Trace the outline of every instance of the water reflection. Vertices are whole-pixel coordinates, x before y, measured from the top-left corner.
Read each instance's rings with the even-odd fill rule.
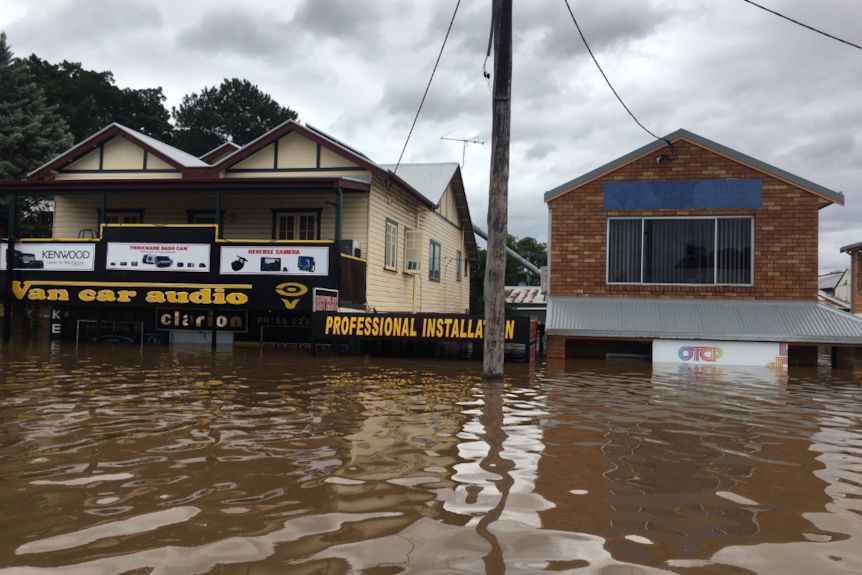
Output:
[[[862,495],[862,395],[854,373],[794,370],[792,376],[724,369],[653,369],[649,364],[589,362],[509,367],[505,382],[483,382],[477,363],[329,358],[240,350],[232,353],[103,347],[2,350],[0,361],[0,573],[179,573],[268,572],[313,573],[535,573],[541,571],[589,573],[824,572],[861,570]]]

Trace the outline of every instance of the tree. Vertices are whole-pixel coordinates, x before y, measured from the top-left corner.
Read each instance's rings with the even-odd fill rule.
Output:
[[[247,144],[269,130],[288,120],[297,120],[298,114],[290,108],[283,107],[248,80],[225,79],[219,87],[205,88],[199,93],[185,95],[179,107],[172,111],[176,126],[174,145],[193,155],[199,156],[227,141],[231,141],[241,146]]]
[[[118,88],[111,71],[98,72],[84,69],[80,63],[64,61],[55,65],[32,55],[21,62],[43,90],[49,104],[58,106],[59,113],[68,124],[76,144],[114,122],[118,123],[165,142],[170,142],[172,134],[170,114],[163,104],[165,98],[161,87],[140,89]]]
[[[19,180],[25,178],[28,173],[60,154],[72,145],[72,137],[69,133],[67,125],[57,112],[57,107],[49,105],[42,91],[19,60],[15,59],[7,44],[5,33],[0,33],[0,180]],[[50,223],[49,200],[24,196],[18,199],[17,237],[44,237],[50,235],[51,229]],[[8,235],[7,225],[9,210],[8,198],[3,197],[0,207],[0,228]]]
[[[547,244],[539,242],[531,237],[518,238],[510,234],[507,237],[507,246],[530,262],[538,267],[547,266]],[[484,287],[485,265],[487,254],[486,250],[479,248],[479,264],[471,264],[470,282],[470,307],[471,313],[480,314],[484,313]],[[537,285],[539,280],[526,271],[513,259],[507,257],[505,273],[505,286],[518,286],[522,281],[530,285]]]

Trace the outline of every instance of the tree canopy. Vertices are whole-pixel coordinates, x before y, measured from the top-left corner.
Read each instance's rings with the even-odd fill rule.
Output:
[[[541,267],[547,265],[547,244],[539,242],[534,238],[530,237],[518,238],[510,234],[507,238],[507,246],[536,266]],[[471,313],[478,314],[484,313],[484,278],[485,272],[486,250],[479,248],[479,263],[471,265],[470,307]],[[539,280],[533,276],[512,259],[507,257],[506,263],[505,286],[518,286],[521,282],[525,282],[529,285],[538,285]]]
[[[288,120],[296,120],[299,116],[294,110],[282,106],[247,80],[224,79],[219,87],[205,88],[199,93],[185,95],[179,107],[172,110],[175,122],[174,145],[194,155],[199,156],[227,141],[232,141],[241,146],[250,142],[269,130]]]
[[[30,172],[72,146],[72,137],[65,122],[58,113],[56,107],[49,105],[42,90],[34,81],[20,61],[15,60],[7,42],[5,33],[0,33],[0,180],[21,180]],[[50,219],[46,200],[23,196],[19,201],[18,236],[41,237],[50,232]],[[4,230],[8,217],[8,200],[4,197],[0,206],[0,223]]]
[[[59,64],[52,64],[34,55],[20,61],[35,81],[42,89],[49,105],[57,106],[60,115],[68,123],[76,144],[110,124],[116,122],[162,141],[170,142],[173,128],[170,122],[170,114],[163,104],[165,97],[161,87],[137,89],[116,87],[112,71],[98,72],[84,69],[80,63],[64,61]]]

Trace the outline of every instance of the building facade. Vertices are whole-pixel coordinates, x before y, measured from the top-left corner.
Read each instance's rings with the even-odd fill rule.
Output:
[[[289,121],[241,148],[229,142],[198,158],[123,126],[113,124],[29,175],[26,181],[0,183],[7,195],[40,195],[54,198],[53,238],[29,244],[37,247],[104,243],[106,229],[115,245],[144,242],[155,244],[169,236],[171,244],[182,245],[186,236],[199,243],[207,241],[200,228],[211,228],[211,261],[195,263],[196,279],[217,283],[242,280],[255,288],[276,278],[302,286],[293,307],[261,301],[253,315],[270,314],[263,322],[284,320],[272,314],[301,313],[315,312],[314,288],[339,291],[338,309],[367,312],[410,312],[469,313],[469,263],[479,258],[460,170],[457,164],[408,164],[397,167],[377,164],[362,153],[314,127]],[[158,281],[167,285],[190,277],[190,263],[174,256],[158,276],[144,253],[139,259],[97,262],[94,273],[27,267],[16,269],[14,279],[25,282],[52,279],[98,280],[103,284],[136,280]],[[45,259],[29,250],[27,238],[17,240],[15,251],[44,264]],[[145,332],[153,329],[150,309],[134,314]],[[260,340],[260,330],[252,329],[238,339]],[[93,258],[109,257],[96,247]]]
[[[657,340],[778,342],[791,345],[793,359],[816,358],[816,343],[862,343],[862,324],[840,316],[818,303],[818,210],[833,204],[844,205],[842,195],[682,129],[546,193],[545,200],[549,207],[550,275],[548,322],[548,357],[604,356],[609,352],[651,356]],[[848,338],[844,328],[857,336]]]

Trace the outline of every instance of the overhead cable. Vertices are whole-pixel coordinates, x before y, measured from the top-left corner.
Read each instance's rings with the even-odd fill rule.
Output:
[[[862,50],[862,46],[850,42],[837,37],[825,32],[803,23],[749,0],[743,0],[743,1],[763,10],[798,25],[817,33],[852,47]]]
[[[392,173],[397,173],[397,170],[402,160],[411,136],[414,129],[423,105],[429,91],[435,73],[441,58],[455,19],[461,0],[458,0],[451,20],[445,36],[439,53],[418,109],[412,124],[403,148],[395,167]]]
[[[624,102],[612,85],[610,81],[595,57],[579,25],[573,12],[568,0],[564,0],[572,19],[587,50],[598,69],[609,87],[617,99],[626,111],[637,124],[643,130],[657,140],[664,140],[673,149],[673,144],[665,138],[657,136],[643,125],[632,112]]]

